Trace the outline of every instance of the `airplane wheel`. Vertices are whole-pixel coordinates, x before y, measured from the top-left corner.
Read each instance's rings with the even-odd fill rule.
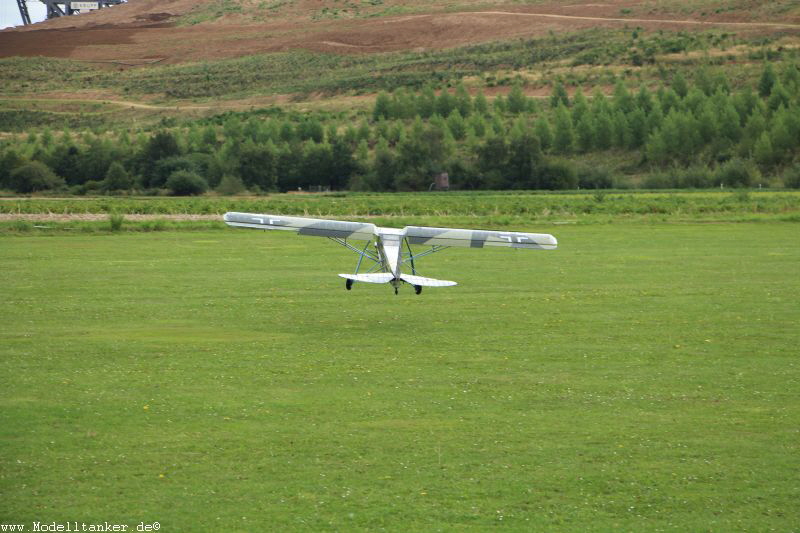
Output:
[[[398,295],[398,288],[396,287],[395,286],[394,291],[395,295]]]
[[[346,281],[346,290],[348,290],[348,291],[352,289],[353,281],[354,280],[348,279]]]
[[[422,286],[418,285],[416,285],[414,286],[415,292],[418,296],[422,291]]]

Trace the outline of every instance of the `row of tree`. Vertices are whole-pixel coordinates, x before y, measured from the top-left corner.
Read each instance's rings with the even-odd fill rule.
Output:
[[[572,161],[590,156],[602,159],[605,152],[629,154],[627,168],[632,172],[666,176],[665,169],[705,169],[704,179],[678,180],[673,186],[714,186],[725,178],[717,170],[734,160],[741,171],[733,184],[749,185],[761,174],[778,175],[797,162],[800,143],[800,71],[792,64],[779,73],[767,64],[755,86],[732,92],[723,78],[690,84],[678,73],[668,85],[651,91],[644,86],[632,91],[620,80],[610,96],[596,90],[589,98],[578,88],[570,98],[564,86],[557,82],[546,104],[526,96],[521,83],[490,103],[481,91],[473,96],[460,84],[453,93],[426,88],[418,94],[403,90],[377,95],[371,116],[350,124],[321,114],[263,116],[252,114],[230,114],[149,134],[66,132],[56,135],[47,130],[4,141],[0,149],[0,187],[20,192],[65,188],[75,193],[126,191],[155,192],[169,190],[176,194],[197,194],[214,187],[224,192],[308,189],[317,186],[334,189],[427,190],[435,173],[449,172],[454,187],[474,189],[530,188],[535,189],[598,188],[621,184],[605,169]]]

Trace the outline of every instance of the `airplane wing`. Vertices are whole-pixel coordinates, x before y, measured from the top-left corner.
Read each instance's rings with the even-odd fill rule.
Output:
[[[447,228],[407,226],[405,230],[405,237],[410,244],[431,245],[478,248],[482,248],[486,246],[493,246],[517,248],[550,250],[558,248],[556,238],[548,234],[478,230]]]
[[[224,221],[230,226],[269,230],[293,231],[301,235],[306,235],[361,240],[371,240],[375,234],[375,226],[370,223],[365,223],[284,216],[264,214],[256,214],[233,212],[229,212],[224,215]]]

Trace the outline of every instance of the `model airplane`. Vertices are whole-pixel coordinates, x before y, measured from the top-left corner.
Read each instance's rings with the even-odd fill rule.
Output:
[[[496,246],[523,249],[551,250],[557,248],[557,239],[551,235],[547,234],[408,226],[402,229],[383,228],[367,223],[272,215],[229,212],[224,215],[224,221],[230,226],[256,229],[292,231],[302,235],[326,237],[357,253],[359,257],[354,274],[339,274],[346,282],[346,289],[351,290],[354,282],[381,283],[391,283],[396,295],[403,282],[413,286],[417,294],[421,293],[423,287],[435,287],[454,286],[457,282],[423,277],[417,274],[415,261],[422,257],[450,247],[482,248],[486,246]],[[411,245],[423,245],[431,247],[417,254],[412,251]],[[367,241],[363,248],[352,245],[348,240]],[[360,270],[364,264],[364,258],[371,262],[371,266],[363,274]],[[400,268],[408,263],[412,274],[404,274]]]

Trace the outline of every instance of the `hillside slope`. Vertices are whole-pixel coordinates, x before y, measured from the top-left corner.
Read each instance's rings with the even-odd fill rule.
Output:
[[[790,1],[764,2],[704,2],[701,9],[682,2],[612,0],[604,3],[578,2],[483,2],[464,0],[458,3],[381,0],[314,1],[310,0],[257,2],[253,0],[131,0],[128,4],[73,17],[65,17],[30,26],[0,32],[0,57],[25,56],[61,57],[82,60],[133,60],[158,59],[168,63],[192,62],[298,49],[344,54],[437,49],[490,41],[534,37],[600,27],[618,28],[625,27],[695,31],[716,27],[750,33],[800,33],[800,8]]]

